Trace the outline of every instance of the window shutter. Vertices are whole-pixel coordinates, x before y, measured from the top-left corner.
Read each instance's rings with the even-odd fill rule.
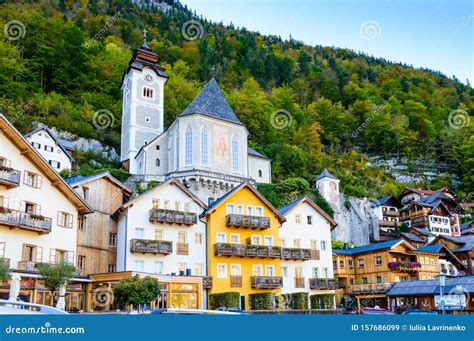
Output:
[[[23,261],[28,260],[29,256],[28,251],[27,244],[23,244],[22,259]]]
[[[42,186],[42,176],[38,175],[35,177],[37,177],[36,182],[36,188],[41,188]]]
[[[5,159],[4,160],[5,166],[7,167],[11,167],[11,160]]]
[[[74,265],[74,251],[68,251],[67,254],[67,263],[73,265]]]
[[[50,255],[49,262],[51,263],[55,263],[56,253],[56,249],[50,249]]]
[[[42,262],[43,258],[43,248],[41,247],[36,247],[36,262]]]
[[[24,201],[20,201],[20,211],[22,212],[26,212],[26,202]]]
[[[68,214],[67,217],[68,218],[67,221],[68,219],[67,226],[68,228],[72,228],[73,226],[73,216],[72,214]]]
[[[2,197],[2,207],[9,208],[9,198],[5,197]]]
[[[37,215],[41,215],[41,206],[37,204],[35,204],[35,214]]]
[[[27,181],[28,175],[28,171],[25,170],[24,173],[23,182],[24,184],[28,184]]]

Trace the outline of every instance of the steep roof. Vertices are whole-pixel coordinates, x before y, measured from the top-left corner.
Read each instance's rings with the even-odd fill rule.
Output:
[[[399,201],[393,196],[389,196],[391,195],[387,196],[377,199],[375,203],[379,205],[377,206],[381,206],[389,204],[392,206],[397,207],[401,207],[401,205]]]
[[[213,77],[205,86],[202,90],[191,103],[178,117],[195,114],[199,114],[212,117],[241,125],[243,125],[237,117],[220,88],[216,80]]]
[[[402,232],[401,235],[402,236],[403,236],[407,239],[413,242],[419,242],[423,243],[426,241],[424,240],[418,236],[414,234],[406,232]]]
[[[243,182],[225,194],[209,205],[205,211],[201,215],[201,217],[204,217],[211,213],[226,200],[236,193],[240,190],[246,187],[250,190],[266,204],[278,218],[280,222],[286,221],[286,218],[263,196],[254,186],[247,182]]]
[[[442,244],[437,244],[433,245],[428,245],[418,248],[417,247],[417,251],[423,252],[434,253],[440,253],[440,252],[444,247],[444,245]]]
[[[78,210],[82,214],[92,213],[94,211],[87,203],[73,188],[68,185],[56,171],[49,164],[44,158],[31,144],[25,137],[21,135],[11,123],[6,119],[4,115],[0,114],[0,130],[21,152],[28,160],[38,167],[51,182],[51,184],[57,188]]]
[[[48,126],[41,126],[24,135],[25,139],[35,134],[40,131],[44,131],[48,133],[54,141],[57,144],[70,160],[71,162],[75,162],[73,158],[67,149],[75,149],[68,146],[71,146],[65,142],[66,140],[59,139]]]
[[[104,171],[99,173],[87,176],[76,176],[65,179],[66,182],[73,187],[93,181],[94,181],[101,178],[105,178],[123,189],[127,194],[131,195],[132,191],[119,180],[112,175],[108,171]]]
[[[319,180],[323,178],[329,178],[337,180],[339,180],[338,178],[333,175],[325,168],[322,172],[316,179],[317,180]]]
[[[279,210],[281,214],[285,216],[288,213],[294,208],[298,206],[300,204],[304,202],[308,203],[311,206],[317,211],[326,219],[327,219],[331,226],[331,228],[334,228],[337,224],[332,217],[331,217],[313,201],[308,197],[307,196],[303,196],[286,205]]]
[[[455,236],[438,235],[429,245],[433,245],[437,243],[440,238],[444,239],[449,241],[457,245],[457,248],[453,250],[450,251],[455,252],[469,252],[474,249],[474,234],[470,234],[470,235]]]
[[[271,159],[255,150],[249,147],[247,148],[248,150],[248,155],[251,156],[257,157],[269,160],[271,160]]]
[[[346,255],[352,255],[369,252],[387,249],[389,249],[401,243],[405,243],[407,245],[412,248],[412,246],[408,244],[408,243],[401,239],[396,239],[398,240],[392,240],[378,243],[369,245],[362,246],[348,249],[333,249],[333,253],[337,254]]]
[[[395,283],[388,292],[387,296],[391,297],[404,296],[431,296],[438,295],[440,291],[439,282],[438,278],[431,280],[421,280],[401,282]],[[474,276],[461,276],[463,277],[447,278],[445,283],[444,292],[455,292],[457,287],[461,287],[463,291],[467,291],[469,293],[474,293]]]

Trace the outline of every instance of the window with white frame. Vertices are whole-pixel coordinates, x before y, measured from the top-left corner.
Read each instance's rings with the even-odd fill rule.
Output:
[[[265,275],[271,277],[275,276],[275,267],[272,265],[266,265],[265,268]]]
[[[73,215],[69,213],[60,211],[59,213],[58,211],[58,226],[70,228],[74,227],[73,226]]]
[[[153,99],[154,97],[154,90],[151,88],[144,86],[143,88],[143,92],[142,94],[144,98],[149,98]]]
[[[229,214],[234,214],[234,210],[235,208],[234,204],[227,204],[226,207],[226,213]]]
[[[117,233],[109,233],[109,246],[114,247],[118,246],[117,245]]]
[[[155,229],[155,240],[163,240],[164,236],[164,230],[162,229],[157,229],[159,228]]]
[[[226,243],[226,233],[217,233],[217,242],[220,243]]]
[[[164,272],[164,263],[161,261],[155,261],[154,264],[154,272],[157,274],[163,274]]]
[[[239,139],[237,135],[234,135],[232,139],[232,144],[231,148],[232,154],[232,169],[234,172],[238,172],[239,170]]]
[[[255,210],[255,215],[261,217],[263,216],[263,207],[256,207]]]
[[[198,245],[202,245],[203,243],[203,233],[197,232],[195,234],[195,244]]]
[[[240,244],[240,234],[230,234],[230,243],[233,244]]]
[[[254,264],[253,267],[253,276],[262,276],[263,274],[263,267],[262,265]]]
[[[301,224],[301,216],[302,215],[298,214],[296,215],[295,216],[295,223],[300,224]]]
[[[110,273],[116,272],[116,264],[108,264],[107,272]]]
[[[312,271],[314,278],[319,278],[320,276],[319,268],[318,267],[314,267],[312,270]]]
[[[187,165],[191,165],[193,161],[193,134],[191,126],[188,126],[185,133],[185,164]]]
[[[233,276],[241,276],[241,264],[231,264],[230,267],[230,275]]]
[[[134,271],[140,272],[144,272],[144,261],[142,260],[135,260],[134,263]]]
[[[251,238],[252,245],[261,245],[261,236],[257,235],[253,235]]]
[[[264,239],[264,245],[267,246],[272,246],[273,244],[273,237],[271,236],[265,236]]]
[[[310,240],[310,249],[315,250],[317,249],[317,240]]]
[[[281,269],[282,278],[283,277],[288,277],[288,268],[286,266],[282,266]]]
[[[253,214],[253,206],[248,206],[246,207],[247,209],[247,215],[248,215],[252,216]]]
[[[202,276],[203,274],[203,264],[199,263],[197,263],[195,264],[194,275],[197,276]]]
[[[144,228],[138,227],[136,228],[135,229],[135,238],[140,239],[144,239],[145,235],[144,237]]]
[[[217,277],[220,278],[227,278],[227,264],[223,263],[218,263],[217,266]]]
[[[48,145],[44,145],[44,150],[48,152],[52,152],[54,151],[54,147]]]
[[[300,248],[301,246],[301,239],[294,239],[293,242],[293,247],[296,248]]]
[[[320,245],[321,243],[321,251],[325,251],[326,250],[326,246],[327,244],[325,240],[321,240]]]
[[[244,214],[243,209],[243,205],[237,205],[237,214],[242,215]]]
[[[187,264],[188,263],[181,262],[179,263],[178,264],[178,273],[181,274],[186,274]]]
[[[280,247],[286,247],[286,239],[284,238],[280,238]]]
[[[202,130],[201,131],[201,164],[206,165],[210,164],[209,163],[209,131],[207,127],[208,126],[203,126]]]

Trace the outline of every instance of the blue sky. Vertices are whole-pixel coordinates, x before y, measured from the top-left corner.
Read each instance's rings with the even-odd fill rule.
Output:
[[[440,71],[449,76],[454,75],[464,83],[468,78],[472,86],[474,82],[474,1],[466,0],[308,0],[181,0],[181,2],[205,17],[214,21],[222,21],[226,24],[231,22],[237,27],[242,27],[265,34],[274,34],[286,39],[290,36],[311,45],[345,47],[397,62],[403,62],[418,67],[426,67]]]

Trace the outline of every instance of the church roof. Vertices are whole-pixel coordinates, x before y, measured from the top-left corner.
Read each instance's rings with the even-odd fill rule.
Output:
[[[242,124],[235,114],[233,110],[226,99],[217,82],[213,77],[192,102],[179,116],[183,116],[196,114],[200,114],[242,125]]]
[[[338,178],[333,175],[325,168],[321,174],[315,179],[318,180],[325,178],[329,178],[337,180],[339,180]]]
[[[257,157],[265,159],[271,160],[271,159],[255,150],[249,147],[248,148],[248,155],[251,156]]]

